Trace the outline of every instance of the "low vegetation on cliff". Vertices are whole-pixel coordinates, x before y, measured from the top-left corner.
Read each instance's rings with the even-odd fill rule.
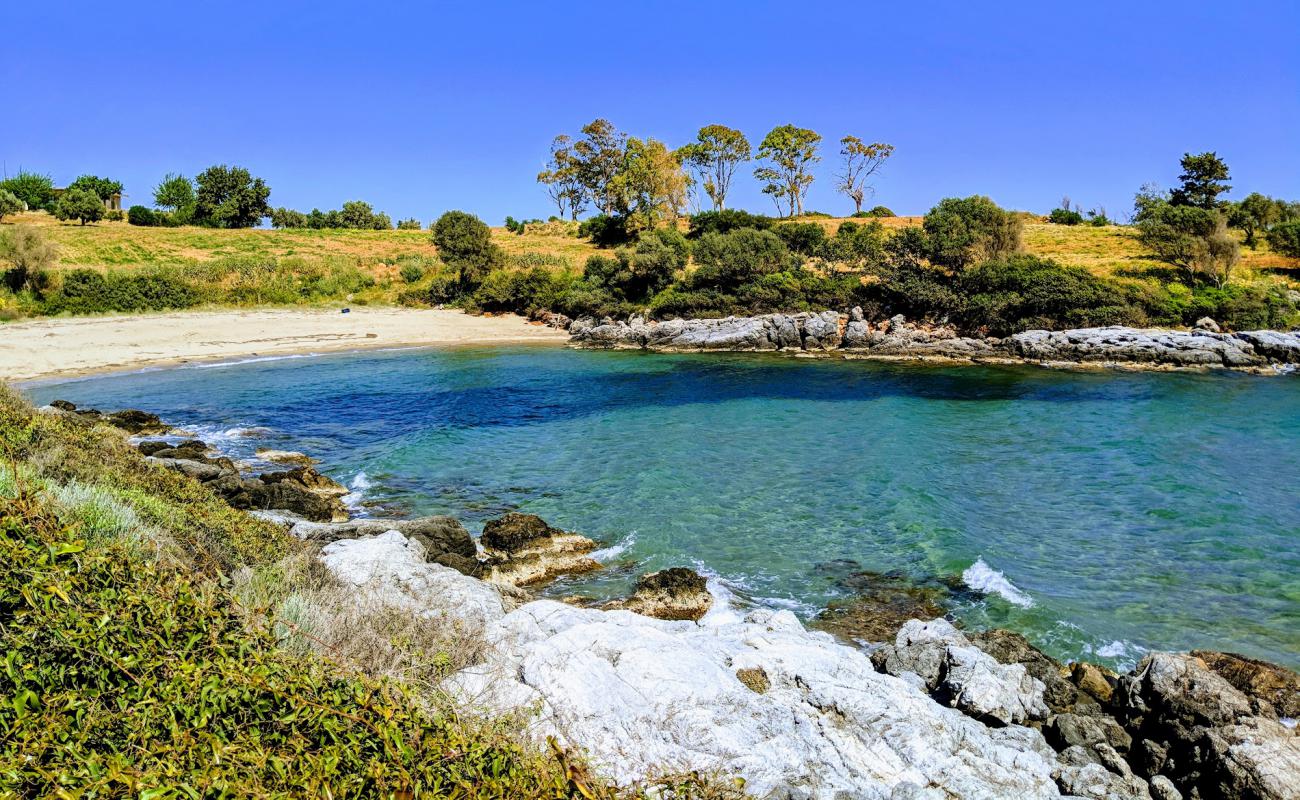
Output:
[[[286,627],[264,609],[248,607],[249,592],[231,591],[256,570],[265,588],[298,545],[278,528],[228,507],[201,485],[175,472],[149,465],[115,430],[89,420],[37,414],[6,386],[0,390],[0,635],[6,667],[0,675],[0,793],[26,797],[407,797],[427,795],[466,797],[605,797],[613,795],[564,752],[546,753],[526,743],[503,721],[464,718],[395,681],[370,675],[307,648],[285,647]]]

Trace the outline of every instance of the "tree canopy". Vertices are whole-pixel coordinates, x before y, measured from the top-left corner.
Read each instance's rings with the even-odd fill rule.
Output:
[[[739,163],[750,160],[752,153],[750,144],[741,131],[718,124],[712,124],[699,129],[696,141],[682,147],[679,152],[684,162],[699,173],[701,187],[712,202],[714,210],[724,210],[726,197],[729,191],[734,173]]]
[[[113,195],[122,193],[123,184],[118,181],[91,175],[81,175],[66,188],[70,189],[81,189],[90,191],[100,198],[101,202],[109,200]]]
[[[103,200],[94,191],[84,188],[69,188],[60,195],[54,207],[54,215],[61,220],[77,220],[82,225],[102,219],[105,209]]]
[[[895,149],[893,145],[880,142],[866,144],[856,136],[849,135],[842,138],[840,154],[843,158],[843,172],[837,175],[838,181],[836,189],[852,199],[855,204],[855,213],[861,213],[864,200],[868,193],[875,194],[868,181],[871,177],[878,172],[885,162],[893,153]]]
[[[1207,209],[1217,208],[1220,204],[1219,195],[1230,191],[1232,187],[1225,183],[1230,179],[1229,169],[1226,163],[1212,151],[1199,154],[1186,153],[1181,160],[1182,173],[1178,176],[1182,185],[1172,191],[1170,197],[1171,204],[1177,206],[1184,205]]]
[[[757,154],[759,159],[765,160],[767,164],[754,170],[755,177],[765,183],[763,192],[772,196],[779,211],[785,209],[790,217],[803,213],[803,199],[814,178],[810,170],[813,164],[821,160],[816,151],[823,137],[813,131],[787,124],[772,129],[762,140]]]
[[[244,228],[256,226],[262,218],[270,215],[271,210],[267,202],[271,190],[261,178],[254,178],[246,168],[223,165],[211,166],[196,177],[197,188],[194,216],[194,223],[221,228]]]

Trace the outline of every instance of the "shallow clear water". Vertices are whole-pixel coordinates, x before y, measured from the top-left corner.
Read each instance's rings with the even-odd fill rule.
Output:
[[[191,428],[227,450],[250,455],[258,446],[302,450],[322,458],[321,470],[345,482],[358,477],[371,513],[453,513],[477,532],[483,519],[517,507],[615,546],[607,571],[551,590],[613,597],[645,571],[684,563],[715,573],[745,602],[786,606],[807,617],[843,592],[825,563],[848,558],[871,570],[899,570],[917,578],[961,575],[991,591],[999,571],[1010,585],[963,602],[957,613],[975,625],[1011,626],[1056,655],[1131,664],[1145,648],[1212,647],[1300,665],[1300,378],[1237,375],[1082,373],[1003,367],[943,367],[742,355],[649,355],[535,347],[377,352],[174,369],[27,386],[38,402],[60,397],[100,408],[142,407]]]

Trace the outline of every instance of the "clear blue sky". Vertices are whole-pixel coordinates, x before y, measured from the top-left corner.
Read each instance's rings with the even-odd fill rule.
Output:
[[[214,162],[245,165],[269,182],[273,206],[333,208],[350,199],[365,199],[393,216],[429,219],[449,208],[465,208],[498,225],[504,216],[546,216],[550,201],[534,181],[552,137],[602,115],[627,132],[682,145],[702,124],[721,123],[742,129],[755,143],[773,125],[790,122],[819,131],[828,142],[806,207],[841,214],[852,204],[832,190],[838,138],[846,134],[894,143],[898,152],[878,183],[876,200],[902,213],[921,213],[943,196],[986,193],[1005,206],[1046,212],[1063,196],[1122,214],[1143,182],[1173,183],[1183,151],[1216,150],[1231,165],[1237,199],[1252,189],[1300,200],[1300,2],[1021,2],[843,3],[793,2],[339,3],[308,3],[15,2],[3,9],[1,158],[10,175],[20,167],[50,173],[61,184],[86,171],[123,180],[131,202],[149,203],[153,184],[168,170],[192,175]],[[731,205],[769,213],[772,206],[745,169]]]

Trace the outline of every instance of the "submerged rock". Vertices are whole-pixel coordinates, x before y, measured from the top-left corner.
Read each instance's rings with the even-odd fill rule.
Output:
[[[1054,756],[1038,732],[1015,726],[993,729],[935,702],[907,682],[876,671],[865,654],[822,633],[806,631],[790,612],[754,611],[742,621],[713,625],[657,620],[625,611],[589,610],[545,600],[528,603],[490,625],[488,662],[460,673],[447,688],[489,710],[540,704],[536,735],[556,734],[566,744],[584,749],[599,770],[624,785],[662,771],[698,771],[744,776],[748,792],[756,796],[820,798],[1057,797]]]
[[[644,575],[638,579],[633,595],[627,600],[612,604],[609,608],[620,608],[664,620],[687,620],[696,621],[702,618],[712,605],[713,599],[707,588],[707,580],[692,569],[675,567]]]
[[[135,409],[127,409],[103,415],[102,419],[112,425],[133,434],[160,434],[169,431],[171,427],[163,423],[158,415]]]
[[[552,527],[535,515],[511,512],[500,518],[486,522],[480,540],[486,556],[484,573],[487,580],[500,584],[519,587],[551,580],[559,575],[585,572],[600,569],[600,564],[588,555],[597,548],[597,544],[589,538]]]
[[[918,583],[903,575],[858,571],[837,580],[839,586],[855,593],[853,598],[832,601],[812,622],[812,626],[854,642],[869,643],[892,641],[900,627],[909,620],[943,617],[948,611],[949,590],[941,585]]]
[[[317,460],[301,452],[270,449],[258,449],[255,453],[256,457],[265,461],[275,463],[298,464],[308,466],[316,464]]]

